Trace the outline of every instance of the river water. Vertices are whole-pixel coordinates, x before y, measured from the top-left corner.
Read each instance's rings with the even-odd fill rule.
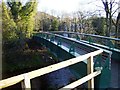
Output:
[[[34,90],[49,90],[49,89],[51,90],[55,90],[63,87],[76,80],[76,79],[73,74],[72,74],[68,68],[65,68],[58,70],[51,73],[45,75],[36,79],[33,79],[32,82],[32,88],[34,88]]]
[[[68,68],[65,68],[61,69],[52,73],[51,73],[47,75],[46,74],[47,84],[48,88],[56,88],[57,89],[62,87],[65,86],[71,82],[75,80],[75,78]]]

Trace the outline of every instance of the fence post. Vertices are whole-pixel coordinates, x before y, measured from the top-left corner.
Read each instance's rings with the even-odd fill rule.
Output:
[[[93,56],[90,56],[87,61],[87,74],[89,74],[93,73]],[[88,83],[88,90],[91,89],[89,90],[94,90],[94,78],[93,78],[89,80]]]
[[[22,90],[31,90],[31,86],[29,76],[28,78],[28,74],[24,74],[24,81],[21,82],[22,88]]]

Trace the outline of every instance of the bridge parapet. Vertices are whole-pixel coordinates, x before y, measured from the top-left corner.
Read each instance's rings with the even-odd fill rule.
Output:
[[[71,32],[59,31],[55,31],[50,33],[58,34],[64,36],[68,36],[68,38],[73,38],[77,40],[79,40],[76,38],[80,38],[79,41],[93,45],[107,50],[112,51],[113,55],[112,53],[112,59],[120,62],[120,57],[119,59],[120,51],[120,39],[116,38],[107,37],[98,35],[88,34],[83,33]],[[68,35],[65,35],[66,34]]]
[[[73,38],[77,38],[75,39],[79,38],[79,39],[88,41],[97,43],[103,45],[109,46],[111,49],[112,47],[108,45],[113,44],[114,47],[112,48],[120,49],[120,39],[116,38],[107,37],[98,35],[88,34],[75,32],[71,32],[59,31],[52,31],[54,32],[50,32],[53,33],[61,35],[65,35],[66,33],[67,36]],[[67,34],[68,34],[69,35],[67,35]],[[91,41],[91,40],[92,40],[93,41]]]

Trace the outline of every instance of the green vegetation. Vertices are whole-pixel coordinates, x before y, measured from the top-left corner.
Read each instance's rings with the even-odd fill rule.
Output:
[[[30,0],[29,2],[28,2],[23,6],[21,2],[20,1],[16,2],[13,0],[8,0],[7,5],[3,2],[2,3],[2,17],[3,15],[2,19],[3,33],[3,44],[7,44],[9,42],[13,44],[11,45],[18,48],[18,49],[22,48],[20,49],[24,49],[26,45],[26,42],[27,38],[30,38],[32,34],[34,26],[34,17],[36,13],[36,10],[37,4],[36,0],[34,0],[34,2]]]
[[[53,16],[43,12],[40,12],[38,11],[35,17],[35,25],[34,30],[39,31],[57,31],[60,23],[59,23],[57,18]]]
[[[16,75],[27,72],[34,70],[50,65],[58,62],[56,57],[44,47],[40,44],[39,44],[31,39],[28,43],[27,41],[29,47],[30,48],[23,51],[21,50],[9,52],[11,51],[7,50],[9,51],[5,51],[8,53],[4,53],[2,57],[3,59],[3,78],[6,78],[10,76],[6,73],[9,73],[11,76]]]
[[[35,43],[31,38],[32,35],[35,27],[35,18],[37,6],[37,1],[35,0],[30,0],[24,5],[23,6],[21,1],[16,2],[13,0],[7,0],[10,2],[4,3],[6,2],[2,2],[2,26],[3,36],[2,41],[3,41],[2,45],[3,49],[2,57],[3,75],[8,73],[9,72],[10,74],[14,72],[17,74],[19,74],[28,71],[29,69],[32,70],[40,68],[51,64],[56,62],[57,60],[54,55],[53,55],[45,48],[39,44]],[[24,72],[21,72],[22,71]]]
[[[21,69],[28,67],[30,68],[38,65],[39,66],[44,66],[44,62],[45,58],[43,58],[41,53],[44,53],[50,57],[51,57],[50,51],[48,55],[48,51],[44,52],[44,50],[43,50],[39,52],[39,49],[30,49],[30,47],[29,43],[31,40],[32,35],[34,31],[68,31],[84,33],[101,35],[115,37],[119,37],[120,27],[119,23],[120,19],[120,13],[118,13],[117,19],[113,19],[111,15],[112,14],[111,12],[107,12],[111,8],[107,8],[106,13],[106,15],[109,15],[109,17],[106,16],[105,18],[94,14],[93,15],[89,12],[83,12],[79,11],[74,13],[72,17],[66,14],[64,14],[60,17],[56,17],[45,12],[41,12],[37,11],[37,0],[30,0],[23,5],[23,3],[19,0],[16,3],[15,0],[6,0],[9,2],[2,2],[0,5],[1,7],[2,5],[2,9],[0,8],[1,13],[2,11],[2,18],[0,15],[0,25],[2,21],[2,45],[3,53],[2,51],[3,57],[3,63],[5,67],[4,69],[5,71],[9,71],[9,70],[13,71]],[[103,3],[105,6],[105,8],[107,4]],[[46,65],[48,63],[47,61]],[[1,38],[1,33],[0,36]]]
[[[9,53],[9,56],[8,54],[4,56],[6,57],[3,56],[3,61],[4,59],[3,64],[3,71],[8,73],[9,72],[15,72],[26,69],[26,70],[31,69],[33,70],[36,69],[47,66],[51,64],[56,62],[57,59],[52,57],[53,55],[48,51],[44,49],[45,50],[29,50],[31,49],[27,50],[21,53],[22,52],[17,52]],[[47,61],[48,60],[50,61]]]
[[[53,19],[51,23],[51,31],[58,31],[58,26],[59,24],[57,19]]]
[[[101,17],[102,18],[95,17],[97,18],[94,18],[92,22],[93,28],[96,32],[97,35],[103,35],[104,37],[105,33],[105,18]]]

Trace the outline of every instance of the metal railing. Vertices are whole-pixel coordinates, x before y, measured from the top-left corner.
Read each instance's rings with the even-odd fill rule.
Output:
[[[93,61],[93,57],[103,52],[103,50],[98,50],[78,57],[71,59],[55,64],[49,66],[36,70],[26,73],[19,75],[6,79],[0,81],[0,89],[8,87],[20,82],[21,82],[21,86],[24,90],[24,88],[27,90],[29,87],[29,90],[31,89],[31,87],[30,80],[34,78],[38,77],[42,75],[44,75],[51,72],[55,71],[59,69],[67,67],[74,64],[78,63],[87,59],[87,71],[88,75],[68,85],[62,88],[62,89],[66,88],[70,88],[71,89],[76,87],[86,82],[87,80],[88,82],[88,88],[94,88],[94,77],[100,74],[101,74],[101,70],[102,70],[101,68],[97,68],[95,72],[92,71],[94,71],[93,68],[94,70],[93,66],[94,68],[93,64],[94,66]]]
[[[59,31],[53,31],[50,33],[54,33],[63,35],[63,34],[66,36],[71,37],[69,38],[74,38],[78,40],[83,40],[87,41],[92,44],[93,43],[95,43],[103,45],[109,47],[109,49],[116,49],[120,50],[120,39],[116,38],[107,37],[98,35],[88,34],[75,32],[71,32]],[[64,34],[69,34],[67,35]]]

